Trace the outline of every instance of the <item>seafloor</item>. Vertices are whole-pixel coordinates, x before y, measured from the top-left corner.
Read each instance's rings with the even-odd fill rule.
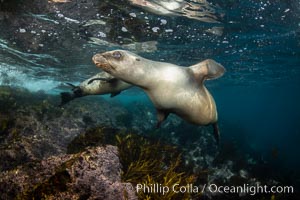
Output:
[[[240,152],[238,147],[232,142],[226,142],[217,147],[209,129],[189,126],[174,116],[159,130],[154,129],[154,118],[148,108],[137,103],[126,107],[121,104],[114,104],[102,98],[85,98],[74,101],[63,107],[59,106],[59,96],[46,95],[42,92],[32,93],[24,89],[5,87],[0,87],[0,147],[1,170],[0,179],[0,199],[148,199],[253,199],[252,195],[234,194],[213,194],[207,191],[196,193],[169,193],[165,195],[151,193],[135,192],[135,185],[140,184],[151,184],[160,183],[166,185],[171,185],[177,183],[181,185],[193,184],[199,186],[210,183],[226,185],[239,185],[246,184],[287,185],[295,183],[293,178],[297,176],[291,172],[285,171],[279,166],[261,160],[260,155],[254,151],[246,153]],[[254,199],[295,199],[294,195],[272,194],[257,194]],[[185,136],[189,131],[189,137]]]

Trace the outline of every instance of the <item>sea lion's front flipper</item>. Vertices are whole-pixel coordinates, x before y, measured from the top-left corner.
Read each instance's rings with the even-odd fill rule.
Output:
[[[160,127],[162,122],[168,117],[169,113],[168,111],[159,109],[156,109],[157,113],[157,119],[158,119],[157,123],[156,128],[159,128]]]
[[[203,82],[203,80],[208,79],[215,79],[220,77],[225,73],[225,69],[222,65],[211,59],[207,59],[195,65],[189,67],[189,69],[193,72],[194,76],[199,82]]]
[[[108,82],[109,83],[113,82],[117,80],[116,78],[94,78],[90,80],[89,79],[88,84],[90,84],[95,81],[97,80],[104,81]]]
[[[111,93],[110,97],[114,97],[120,94],[122,92],[118,91],[120,92]]]
[[[218,145],[219,143],[220,137],[219,126],[218,128],[218,123],[217,122],[213,124],[212,123],[213,128],[213,132],[215,139]]]

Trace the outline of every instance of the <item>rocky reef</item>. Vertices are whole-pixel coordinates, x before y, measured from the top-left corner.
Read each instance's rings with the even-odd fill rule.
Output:
[[[137,184],[154,185],[158,183],[170,187],[175,184],[185,186],[192,184],[202,187],[206,184],[235,185],[280,185],[289,183],[287,176],[277,177],[272,174],[279,174],[273,167],[254,154],[246,154],[239,151],[239,147],[235,147],[234,143],[225,142],[219,147],[215,144],[210,128],[197,127],[187,124],[176,117],[172,116],[163,124],[161,129],[157,130],[153,128],[155,124],[155,116],[151,108],[134,103],[125,106],[121,103],[111,102],[99,97],[84,98],[76,100],[63,107],[59,107],[59,97],[45,94],[41,91],[33,93],[23,89],[6,87],[2,86],[0,90],[0,159],[4,162],[0,163],[0,199],[169,199],[251,199],[252,195],[239,193],[234,195],[215,193],[205,190],[195,193],[179,193],[169,192],[165,194],[136,191]],[[258,194],[256,199],[293,199],[293,196],[278,194]]]
[[[0,140],[1,147],[0,158],[7,161],[8,165],[4,162],[0,167],[1,170],[8,170],[26,161],[32,161],[59,154],[66,152],[67,146],[76,136],[85,131],[87,127],[92,127],[100,124],[110,126],[119,127],[117,120],[120,115],[124,115],[128,112],[124,108],[113,105],[101,99],[97,102],[92,102],[85,104],[80,104],[83,102],[75,102],[71,105],[63,107],[59,107],[59,99],[52,96],[47,95],[42,92],[38,92],[33,94],[26,90],[18,88],[12,89],[4,86],[0,88],[0,100],[1,106],[0,117],[1,121]],[[111,113],[115,113],[115,117],[110,117]],[[93,108],[97,108],[97,112],[94,112]]]
[[[40,162],[32,163],[18,167],[13,170],[3,173],[0,178],[1,195],[0,199],[88,199],[137,199],[133,186],[129,183],[121,183],[121,165],[119,161],[117,148],[109,145],[105,147],[97,147],[89,149],[80,153],[74,154],[51,157]]]

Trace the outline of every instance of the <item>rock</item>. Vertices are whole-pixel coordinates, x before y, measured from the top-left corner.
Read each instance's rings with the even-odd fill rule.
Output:
[[[31,161],[41,160],[48,157],[62,154],[67,152],[67,147],[75,137],[82,133],[85,133],[87,129],[102,125],[124,129],[129,125],[121,120],[127,120],[125,116],[128,111],[124,108],[117,104],[109,103],[105,100],[96,98],[96,102],[92,99],[84,99],[71,103],[64,107],[57,106],[59,103],[57,97],[40,93],[31,93],[25,90],[6,87],[0,87],[0,102],[2,106],[0,109],[0,159],[7,162],[0,162],[0,172],[6,170],[12,169],[21,164]]]
[[[51,199],[98,199],[117,200],[128,199],[133,200],[137,199],[133,186],[129,183],[121,183],[121,165],[119,161],[117,147],[108,145],[109,146],[92,148],[78,154],[74,154],[51,157],[40,162],[36,163],[29,163],[25,165],[4,173],[0,174],[0,199],[12,199],[16,196],[16,199],[40,199],[44,198]]]

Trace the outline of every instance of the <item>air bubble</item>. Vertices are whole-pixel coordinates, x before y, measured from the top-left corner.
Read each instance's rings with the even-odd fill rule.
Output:
[[[152,31],[156,33],[157,32],[159,32],[157,31],[161,28],[157,27],[153,27],[152,30]]]
[[[127,27],[123,27],[120,29],[124,32],[128,32],[129,31],[125,28]]]

